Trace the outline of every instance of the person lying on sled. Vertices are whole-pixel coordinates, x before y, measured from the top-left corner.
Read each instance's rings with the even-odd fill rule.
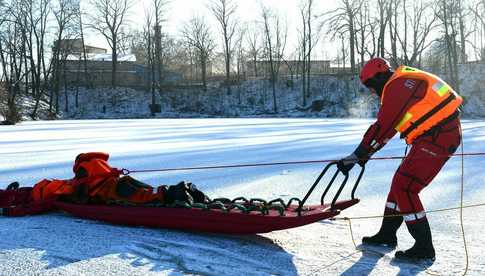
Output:
[[[191,183],[181,182],[173,186],[162,185],[154,191],[153,187],[129,176],[121,176],[122,171],[112,167],[108,163],[109,156],[107,153],[94,152],[78,154],[73,167],[74,178],[69,180],[49,180],[45,179],[39,182],[32,187],[18,187],[18,183],[13,183],[4,191],[0,191],[0,207],[9,209],[9,214],[3,213],[7,215],[25,215],[45,212],[54,208],[53,202],[59,200],[83,204],[88,203],[104,204],[115,203],[132,205],[155,204],[171,204],[176,201],[188,203],[188,204],[209,202],[209,198]]]
[[[404,220],[409,232],[415,240],[415,244],[407,251],[396,251],[395,258],[422,260],[435,259],[435,251],[433,246],[430,227],[423,206],[419,197],[420,191],[426,187],[440,171],[450,157],[456,150],[461,142],[459,108],[463,100],[449,85],[435,75],[407,66],[400,66],[394,71],[387,61],[381,58],[375,58],[368,61],[361,70],[360,81],[373,93],[379,96],[381,100],[381,106],[375,123],[370,126],[359,145],[353,153],[339,162],[339,168],[346,173],[357,163],[364,164],[372,155],[383,147],[399,131],[407,144],[412,146],[410,152],[402,162],[394,176],[388,196],[381,228],[376,235],[362,238],[363,244],[397,246],[396,232]]]

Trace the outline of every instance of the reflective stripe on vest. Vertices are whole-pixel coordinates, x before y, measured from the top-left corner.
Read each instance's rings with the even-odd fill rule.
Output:
[[[422,71],[418,69],[406,66],[400,66],[391,77],[384,87],[381,99],[381,105],[384,101],[384,98],[387,93],[387,85],[397,78],[407,78],[421,80],[426,82],[427,88],[424,97],[409,108],[395,126],[396,131],[401,132],[401,138],[405,138],[407,144],[411,144],[414,140],[417,137],[433,127],[456,112],[463,100],[448,84],[435,75]]]

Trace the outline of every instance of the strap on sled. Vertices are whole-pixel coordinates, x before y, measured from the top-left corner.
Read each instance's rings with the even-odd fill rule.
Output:
[[[334,174],[324,191],[321,197],[321,205],[324,205],[324,199],[334,182],[337,177],[341,171],[344,176],[344,180],[341,182],[340,186],[331,203],[331,210],[335,209],[335,204],[343,189],[348,181],[349,175],[344,173],[337,168],[337,170]],[[307,199],[309,198],[313,191],[327,172],[332,166],[336,166],[338,162],[332,162],[327,165],[323,170],[309,190],[302,201],[299,204],[298,211],[301,211]],[[355,192],[357,187],[360,182],[365,171],[365,166],[361,166],[361,170],[355,183],[352,190],[351,197],[352,200],[355,199]]]

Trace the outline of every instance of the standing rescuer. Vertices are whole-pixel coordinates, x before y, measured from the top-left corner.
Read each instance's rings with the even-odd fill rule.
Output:
[[[431,182],[461,143],[460,116],[459,108],[463,100],[449,85],[435,75],[407,66],[400,66],[394,71],[386,60],[379,58],[373,58],[366,63],[362,69],[360,76],[361,82],[371,91],[380,97],[381,103],[376,122],[370,126],[356,150],[350,155],[340,160],[338,164],[339,169],[347,174],[357,162],[363,166],[371,156],[380,149],[398,132],[411,148],[409,153],[399,167],[393,178],[385,207],[384,216],[380,230],[373,236],[363,238],[363,244],[397,246],[396,232],[404,220],[409,232],[415,240],[414,245],[408,250],[396,252],[395,257],[403,259],[428,260],[435,260],[435,255],[430,228],[423,206],[419,197],[419,192]]]

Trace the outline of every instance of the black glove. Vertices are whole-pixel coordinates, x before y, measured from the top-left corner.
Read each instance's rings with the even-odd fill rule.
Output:
[[[369,159],[375,152],[371,151],[368,150],[361,146],[358,146],[354,152],[353,154],[355,155],[358,160],[359,165],[362,167],[364,167],[366,163],[367,163]]]
[[[340,171],[346,175],[347,175],[350,170],[355,166],[355,164],[360,162],[359,158],[357,157],[355,153],[352,153],[352,154],[338,161],[337,166]]]

